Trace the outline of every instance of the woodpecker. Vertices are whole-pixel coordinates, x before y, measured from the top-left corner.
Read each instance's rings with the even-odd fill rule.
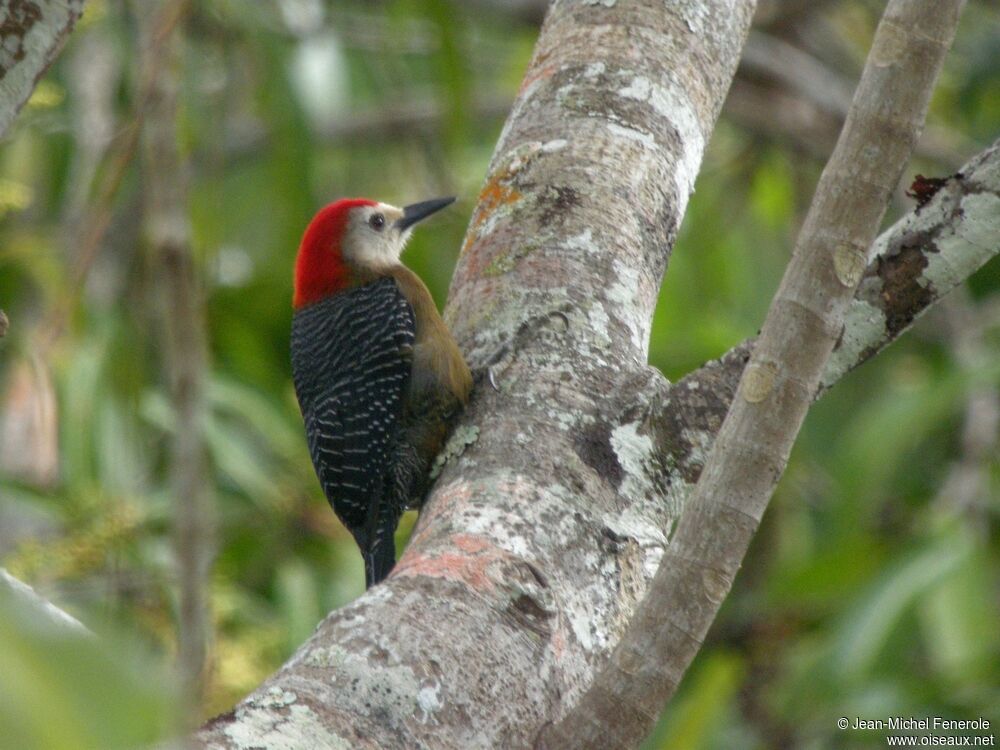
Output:
[[[471,373],[422,280],[399,261],[414,224],[452,203],[455,198],[441,198],[399,207],[364,199],[342,199],[321,208],[304,232],[295,264],[291,350],[293,378],[313,465],[329,503],[356,540],[364,560],[366,589],[384,579],[395,564],[394,533],[404,508],[420,503],[427,489],[430,464],[442,446],[455,419],[468,400],[472,385]]]

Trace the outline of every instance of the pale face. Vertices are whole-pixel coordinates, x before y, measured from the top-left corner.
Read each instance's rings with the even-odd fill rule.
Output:
[[[396,224],[404,215],[403,209],[384,203],[379,203],[372,206],[363,206],[352,209],[348,221],[341,244],[341,251],[345,260],[370,268],[378,269],[391,267],[397,265],[401,254],[410,235],[412,227],[400,231]]]

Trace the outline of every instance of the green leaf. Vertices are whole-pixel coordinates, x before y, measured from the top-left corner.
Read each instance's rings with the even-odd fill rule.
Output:
[[[847,612],[840,627],[833,654],[835,674],[842,680],[854,680],[862,678],[869,672],[887,644],[894,629],[906,613],[911,611],[916,603],[943,580],[954,574],[969,558],[969,550],[962,540],[951,537],[913,554],[881,574],[858,604]]]
[[[27,611],[3,589],[0,597],[0,750],[24,750],[29,747],[50,750],[89,750],[140,747],[165,737],[174,724],[175,715],[167,688],[171,682],[161,667],[120,633],[98,638],[69,633]]]

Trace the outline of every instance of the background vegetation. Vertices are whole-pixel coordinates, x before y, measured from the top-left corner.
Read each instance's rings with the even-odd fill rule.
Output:
[[[300,234],[316,208],[337,197],[360,194],[399,204],[452,193],[460,202],[417,233],[406,256],[441,304],[486,165],[537,36],[537,4],[405,0],[323,3],[318,0],[202,0],[184,19],[179,124],[194,250],[204,295],[210,358],[205,414],[215,558],[210,580],[213,638],[201,716],[226,710],[287,658],[326,613],[363,591],[362,567],[352,541],[329,510],[312,472],[291,385],[288,355],[292,263]],[[0,598],[0,748],[128,747],[168,732],[177,715],[172,673],[177,614],[167,450],[174,425],[153,301],[158,282],[143,223],[145,176],[129,128],[145,113],[134,7],[123,0],[90,0],[84,17],[0,149],[0,303],[11,319],[10,333],[0,341],[0,564],[75,615],[103,638],[69,643],[28,621]],[[711,636],[648,748],[836,747],[876,741],[878,736],[839,732],[837,717],[937,716],[1000,720],[1000,267],[995,259],[891,349],[841,382],[811,412],[778,495]],[[673,380],[755,331],[776,285],[836,128],[835,108],[815,104],[833,89],[807,94],[769,66],[745,63],[712,141],[669,269],[653,329],[650,360]],[[908,174],[947,175],[1000,134],[1000,17],[996,3],[970,2],[932,108],[927,138]],[[866,0],[810,3],[762,2],[759,30],[766,42],[789,41],[853,85],[882,7]],[[900,190],[895,215],[913,206]]]

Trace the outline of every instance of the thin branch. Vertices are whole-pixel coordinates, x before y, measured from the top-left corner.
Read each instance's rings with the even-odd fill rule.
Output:
[[[804,17],[816,15],[823,12],[826,6],[832,4],[832,0],[760,0],[754,20],[754,26],[768,28],[779,26],[787,26],[801,22]]]
[[[62,222],[66,248],[73,247],[80,231],[95,180],[113,140],[117,126],[116,102],[123,66],[111,34],[98,24],[89,28],[77,41],[67,61],[67,99],[70,104],[71,130],[75,145],[67,173]]]
[[[647,732],[701,646],[708,629],[729,590],[772,493],[786,465],[792,445],[819,384],[823,369],[841,330],[845,311],[867,266],[867,252],[924,120],[934,83],[955,32],[963,0],[890,0],[873,42],[844,130],[821,178],[793,256],[771,307],[729,412],[650,587],[606,667],[574,709],[542,735],[545,747],[633,747]]]
[[[726,102],[724,113],[741,125],[770,137],[788,140],[804,151],[821,158],[827,158],[832,150],[849,109],[851,98],[851,84],[846,78],[806,51],[783,40],[760,31],[751,31],[738,74]],[[948,168],[956,167],[974,147],[969,139],[942,126],[929,125],[921,133],[915,147],[915,154]]]
[[[0,566],[0,594],[9,594],[18,607],[31,611],[40,619],[66,632],[67,635],[93,637],[93,632],[71,615],[42,597],[30,586],[24,583],[13,576],[5,569]]]
[[[175,415],[170,472],[174,496],[174,538],[179,581],[178,663],[183,691],[192,723],[199,712],[210,631],[208,592],[208,575],[211,559],[211,518],[204,433],[207,359],[203,302],[192,251],[183,162],[177,143],[177,95],[180,61],[177,34],[159,50],[153,43],[161,26],[160,17],[183,18],[187,1],[161,3],[158,10],[137,4],[143,50],[160,52],[156,56],[146,53],[142,62],[147,75],[149,97],[143,126],[144,172],[147,189],[146,226],[154,257],[155,274],[160,281],[159,315],[164,339],[164,362],[169,378]]]
[[[1000,139],[992,147],[975,156],[932,197],[886,230],[873,244],[869,253],[873,258],[845,315],[844,328],[826,365],[817,398],[857,366],[872,358],[903,334],[932,306],[1000,253],[1000,244],[990,240],[1000,232]],[[701,459],[711,448],[754,346],[752,338],[732,348],[725,355],[695,370],[667,389],[664,408],[650,416],[652,424],[684,425],[683,435],[664,442],[660,461],[676,469],[670,479],[674,487],[682,486],[686,498],[703,469]],[[1000,318],[1000,308],[992,311],[984,304],[983,319]]]
[[[429,90],[425,96],[416,95],[413,99],[384,107],[361,109],[320,125],[316,132],[317,139],[337,145],[366,144],[396,139],[411,139],[415,136],[440,134],[444,127],[446,113]],[[245,117],[225,124],[225,158],[229,164],[251,157],[256,157],[271,147],[269,134],[263,123],[256,119]],[[469,118],[478,125],[499,124],[510,110],[513,99],[510,95],[498,93],[478,98],[470,104]]]
[[[995,257],[1000,249],[995,239],[1000,231],[1000,142],[999,138],[992,146],[970,160],[958,173],[943,181],[934,194],[875,241],[869,253],[872,260],[845,315],[843,332],[827,363],[821,382],[821,388],[829,388],[849,371],[868,360],[905,332],[932,305]]]
[[[150,71],[144,71],[137,94],[133,117],[116,138],[109,159],[110,163],[95,198],[83,213],[87,218],[85,226],[77,233],[81,238],[80,246],[73,259],[68,289],[63,292],[41,325],[36,339],[36,350],[42,357],[58,339],[83,290],[85,282],[101,248],[111,223],[115,199],[135,156],[143,123],[152,94],[153,81]],[[166,7],[158,19],[156,31],[149,38],[149,48],[145,50],[153,60],[159,58],[183,14],[185,2]]]
[[[810,54],[783,40],[758,30],[752,30],[748,38],[739,69],[745,75],[749,74],[765,75],[782,83],[792,93],[816,104],[827,112],[842,117],[846,115],[851,103],[852,92],[849,82],[841,75],[833,71]]]

